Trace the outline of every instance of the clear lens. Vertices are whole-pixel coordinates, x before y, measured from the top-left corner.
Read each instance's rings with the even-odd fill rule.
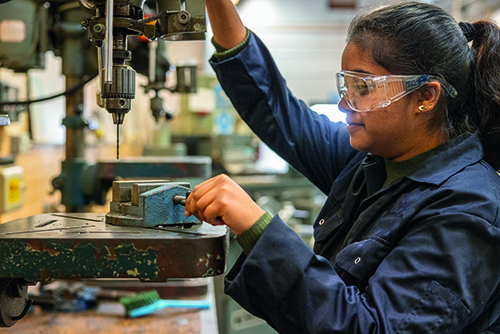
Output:
[[[372,76],[362,73],[343,71],[337,74],[337,86],[340,98],[344,98],[351,109],[360,112],[367,111],[381,107],[385,107],[406,95],[411,93],[428,83],[432,81],[439,82],[452,98],[457,97],[457,91],[443,79],[438,77],[427,75],[402,75]]]
[[[371,87],[370,83],[361,77],[342,72],[337,74],[337,88],[338,88],[340,97],[345,99],[351,109],[358,111],[367,111],[372,109],[373,104],[371,91]]]

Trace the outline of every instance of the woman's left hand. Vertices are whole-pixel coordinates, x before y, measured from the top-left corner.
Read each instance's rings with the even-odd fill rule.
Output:
[[[240,234],[252,226],[264,213],[264,212],[238,184],[226,175],[221,174],[194,187],[191,193],[186,200],[185,211],[186,216],[193,215],[201,221],[205,221],[213,225],[220,225],[225,224],[231,228],[238,234]]]

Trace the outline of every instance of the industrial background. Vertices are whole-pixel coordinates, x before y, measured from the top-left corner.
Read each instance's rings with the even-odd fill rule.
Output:
[[[104,8],[110,1],[74,1],[0,0],[0,211],[0,252],[5,260],[0,272],[0,325],[9,333],[41,333],[50,329],[53,333],[154,333],[161,327],[163,333],[274,333],[266,324],[247,313],[223,294],[221,275],[241,251],[225,228],[214,229],[182,217],[182,201],[190,187],[221,172],[230,175],[266,210],[281,216],[306,242],[311,243],[313,219],[326,197],[259,141],[239,118],[218,84],[208,60],[215,50],[211,43],[210,25],[205,21],[204,2],[199,0],[125,1],[126,5],[115,6],[113,63],[107,55]],[[266,43],[292,92],[318,112],[327,114],[332,121],[343,121],[343,115],[335,108],[338,101],[334,79],[338,71],[349,22],[357,14],[391,2],[370,0],[240,0],[236,5],[244,23]],[[166,301],[197,301],[179,308],[167,307],[145,318],[130,319],[117,299],[121,296],[153,289]],[[446,9],[459,21],[472,21],[487,17],[500,22],[500,2],[493,0],[428,0]],[[75,255],[86,246],[93,251],[90,255]],[[139,37],[139,33],[158,39],[155,43]],[[141,265],[147,257],[155,266]],[[114,83],[107,85],[108,74]],[[142,228],[138,234],[132,228]],[[154,249],[153,255],[144,249]]]

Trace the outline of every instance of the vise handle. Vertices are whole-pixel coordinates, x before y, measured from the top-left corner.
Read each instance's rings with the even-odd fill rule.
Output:
[[[189,190],[186,192],[186,196],[182,196],[178,195],[173,196],[173,200],[174,204],[179,204],[185,206],[187,198],[188,198],[192,191],[193,190]]]

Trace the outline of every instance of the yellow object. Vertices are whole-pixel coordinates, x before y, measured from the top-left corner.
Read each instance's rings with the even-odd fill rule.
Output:
[[[0,168],[0,212],[6,212],[18,209],[22,207],[24,203],[24,191],[25,187],[24,182],[24,171],[22,167],[18,166],[9,166],[7,167]]]

